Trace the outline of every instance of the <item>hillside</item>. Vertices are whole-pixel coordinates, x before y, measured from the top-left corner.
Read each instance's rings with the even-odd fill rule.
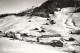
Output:
[[[62,28],[65,28],[62,30],[64,34],[64,31],[67,31],[65,29],[68,29],[69,28],[70,30],[74,29],[74,30],[78,30],[80,26],[80,24],[79,24],[79,15],[80,15],[80,13],[68,13],[72,11],[74,11],[75,8],[73,8],[73,10],[71,8],[64,8],[61,11],[55,11],[54,13],[55,13],[55,15],[52,15],[53,14],[49,15],[50,16],[50,18],[43,18],[43,17],[34,16],[31,18],[28,16],[26,17],[26,16],[23,16],[23,17],[18,17],[13,15],[12,16],[8,16],[0,19],[0,30],[4,32],[7,32],[7,31],[15,31],[16,32],[16,31],[20,31],[20,32],[24,31],[26,33],[27,31],[36,31],[36,30],[32,30],[36,28],[39,28],[39,30],[42,30],[44,28],[44,30],[49,30],[48,32],[50,32],[51,33],[51,31],[56,31],[57,32],[60,33]],[[54,22],[57,22],[55,24],[52,24],[50,23],[51,20],[54,20]],[[58,30],[60,30],[60,31],[56,31],[58,26]],[[75,25],[74,25],[73,20],[74,20],[75,23]],[[49,25],[45,25],[47,22]],[[48,21],[47,19],[49,19]],[[49,27],[48,29],[47,27]],[[52,28],[51,30],[50,28]],[[71,27],[72,29],[70,29]],[[65,23],[67,23],[65,24]],[[75,26],[75,25],[77,25]],[[68,27],[66,28],[66,27]],[[71,9],[71,10],[70,10]],[[69,31],[68,32],[69,32]]]
[[[34,10],[33,6],[32,8],[21,11],[18,13],[10,13],[2,14],[1,13],[0,18],[2,18],[13,15],[14,16],[22,17],[25,16],[31,16],[33,10]]]
[[[11,16],[8,16],[0,19],[0,31],[4,32],[5,33],[10,32],[11,31],[17,33],[15,32],[26,33],[29,35],[36,36],[46,35],[61,34],[63,36],[70,36],[74,38],[78,41],[80,42],[80,38],[79,40],[80,36],[79,37],[80,32],[78,35],[74,34],[70,34],[72,30],[73,31],[80,30],[80,25],[79,21],[80,23],[79,19],[80,20],[79,16],[80,18],[80,13],[69,13],[70,8],[64,8],[60,11],[57,11],[53,13],[56,15],[50,14],[49,13],[50,18],[41,17],[37,16],[34,16],[31,18],[27,16],[28,17],[25,16],[21,17],[13,16],[15,15]],[[31,45],[27,43],[18,42],[17,43],[15,39],[15,41],[6,40],[6,43],[2,42],[0,40],[0,43],[2,43],[5,45],[2,45],[3,49],[4,49],[5,47],[6,49],[8,44],[12,46],[9,48],[13,48],[17,47],[13,45],[17,44],[21,44],[16,48],[23,48],[20,50],[22,50],[21,53],[22,53],[22,51],[26,52],[30,52],[31,51],[26,51],[22,49],[26,49],[24,48],[32,50],[31,48],[34,47],[34,44],[31,44],[33,46],[30,48],[26,48],[25,46],[25,48],[21,47],[23,43],[24,47],[26,44],[27,46]],[[48,48],[50,51],[51,52],[55,51],[56,52],[55,48],[53,48],[49,46]],[[78,52],[80,48],[79,46],[74,46],[74,47]],[[6,38],[0,38],[2,41],[5,41]],[[54,22],[52,25],[51,20],[54,20],[55,24]],[[38,49],[37,48],[38,52],[39,53],[40,50],[42,50],[42,49]],[[61,51],[62,53],[66,53],[67,52],[62,52],[61,49],[58,53]],[[45,46],[45,45],[42,47],[38,47],[40,48],[44,48]],[[7,51],[9,53],[14,51],[9,51],[11,50]],[[19,50],[18,50],[13,53],[19,52]],[[44,32],[39,32],[42,30],[44,30]],[[37,49],[35,48],[33,49],[36,49],[32,51],[34,51]],[[2,49],[1,51],[2,52],[4,52],[5,53]],[[79,48],[79,49],[77,49],[75,48]],[[44,49],[45,51],[47,50],[45,49]],[[37,31],[36,29],[37,27]],[[36,44],[35,46],[37,46]]]
[[[33,15],[37,16],[48,17],[49,17],[49,14],[54,14],[54,11],[59,11],[63,8],[68,7],[79,7],[80,5],[80,1],[78,0],[48,0],[41,5],[42,6],[36,7],[33,11]],[[59,9],[58,10],[58,8],[59,8]]]
[[[21,39],[15,40],[17,39],[11,40],[8,39],[10,38],[3,37],[0,35],[3,38],[0,38],[1,47],[4,49],[5,48],[12,49],[12,50],[16,48],[17,46],[18,50],[19,48],[23,48],[21,50],[26,49],[32,50],[30,51],[26,50],[23,52],[27,53],[26,52],[32,53],[31,52],[33,49],[33,53],[35,50],[39,50],[35,52],[37,53],[41,53],[39,51],[43,52],[48,51],[47,53],[51,52],[49,53],[51,53],[55,51],[56,52],[57,50],[57,53],[69,53],[69,51],[67,52],[63,52],[62,49],[65,50],[69,50],[64,48],[66,48],[65,44],[64,47],[60,48],[59,46],[59,48],[53,47],[46,45],[46,46],[42,44],[42,45],[37,42],[31,42],[28,43],[26,40],[27,39],[33,38],[33,39],[30,40],[33,41],[34,37],[35,37],[36,41],[38,36],[39,37],[43,35],[49,35],[60,34],[63,39],[65,39],[67,37],[71,37],[75,39],[79,44],[79,45],[72,45],[73,43],[71,42],[72,43],[68,43],[69,42],[71,41],[68,41],[67,40],[67,44],[65,43],[67,45],[67,47],[71,46],[70,49],[71,50],[79,51],[77,52],[80,53],[80,7],[79,8],[80,4],[80,1],[76,0],[46,0],[48,1],[44,2],[41,6],[33,8],[33,9],[26,10],[19,13],[7,14],[2,14],[0,17],[0,32],[4,33],[5,34],[10,32],[14,32],[16,35],[18,31],[21,34],[19,35],[22,40],[23,37],[23,41],[24,41],[26,42],[22,42],[18,41]],[[22,36],[20,36],[24,33],[26,34],[30,37]],[[19,50],[17,51],[14,51],[13,53],[21,52]],[[8,50],[10,51],[8,51],[9,53],[13,51]],[[6,46],[9,46],[10,44],[10,47],[9,48]],[[75,44],[75,41],[73,41],[74,42]],[[29,44],[32,43],[34,44]],[[62,42],[64,43],[64,41]],[[23,47],[22,46],[23,43]],[[2,50],[1,52],[3,52]],[[23,53],[22,51],[21,53]],[[35,44],[36,43],[38,44]],[[46,49],[47,48],[49,49]]]

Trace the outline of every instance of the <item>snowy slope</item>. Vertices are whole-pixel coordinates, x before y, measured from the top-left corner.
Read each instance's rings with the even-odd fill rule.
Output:
[[[6,38],[0,38],[0,53],[44,53],[42,52],[47,53],[51,53],[55,52],[56,53],[60,53],[60,51],[59,51],[54,48],[50,46],[43,45],[35,44],[33,42],[33,44],[26,42],[22,42],[17,40],[13,41],[15,40],[10,40]],[[47,48],[47,49],[46,50],[46,48]],[[63,53],[64,53],[64,52],[63,51]]]
[[[37,36],[41,36],[43,34],[50,35],[51,33],[51,35],[55,33],[60,34],[63,36],[71,36],[70,31],[75,30],[80,30],[80,22],[79,24],[80,20],[80,13],[69,13],[75,10],[75,7],[74,10],[71,10],[67,8],[63,8],[65,9],[61,9],[61,11],[57,11],[53,12],[56,14],[54,15],[50,14],[50,17],[48,21],[47,18],[40,17],[36,16],[34,16],[31,18],[26,16],[22,17],[10,16],[5,17],[0,19],[0,31],[5,32],[5,33],[11,31],[15,32],[28,33],[30,35]],[[13,41],[6,39],[8,38],[0,38],[0,45],[1,43],[0,48],[0,52],[3,53],[24,53],[22,52],[27,53],[35,53],[33,52],[37,53],[41,53],[46,51],[46,53],[52,53],[54,52],[59,53],[63,53],[65,52],[61,52],[52,47],[43,45],[34,44],[34,43],[32,44],[28,43],[15,40],[16,41],[11,40]],[[80,39],[79,38],[80,36],[76,36],[76,35],[74,36],[72,36],[80,42]],[[54,20],[55,24],[50,24],[50,20]],[[46,32],[40,33],[39,31],[43,30],[42,29]],[[40,30],[35,30],[33,29],[37,28]],[[45,25],[47,23],[50,25]],[[79,47],[77,47],[75,46],[75,49]],[[78,48],[80,49],[80,47]]]
[[[46,23],[48,22],[46,18],[38,17],[32,17],[31,19],[28,17],[21,17],[11,16],[7,16],[7,17],[0,19],[0,30],[4,32],[9,32],[10,31],[17,32],[18,31],[24,33],[29,33],[34,32],[32,33],[36,32],[31,29],[33,29],[38,28],[40,32],[41,28],[41,26]]]
[[[13,31],[14,32],[18,32],[18,31],[23,33],[27,33],[33,35],[33,34],[36,35],[41,35],[38,31],[39,31],[43,29],[47,32],[43,34],[49,33],[47,34],[50,34],[59,33],[63,35],[68,35],[69,32],[74,29],[75,30],[76,30],[80,29],[79,26],[80,28],[79,19],[80,21],[79,15],[80,17],[80,13],[70,13],[73,12],[77,9],[73,8],[69,8],[71,7],[67,8],[60,9],[62,10],[60,11],[55,11],[55,15],[50,15],[50,20],[48,20],[47,19],[47,18],[40,17],[36,16],[34,16],[31,18],[26,16],[22,17],[10,16],[5,17],[0,19],[0,30],[4,32]],[[53,20],[57,23],[56,24],[52,24],[54,25],[50,24],[50,21],[51,20]],[[35,29],[36,28],[40,29],[37,31],[32,29]],[[50,25],[48,25],[43,25],[47,23]],[[73,22],[73,20],[75,22],[75,26]]]

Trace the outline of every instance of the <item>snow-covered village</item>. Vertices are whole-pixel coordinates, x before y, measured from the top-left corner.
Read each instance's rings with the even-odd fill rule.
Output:
[[[80,53],[80,0],[43,0],[45,1],[41,0],[13,0],[15,1],[11,0],[0,0],[0,53]],[[9,10],[4,10],[4,9],[8,9]]]

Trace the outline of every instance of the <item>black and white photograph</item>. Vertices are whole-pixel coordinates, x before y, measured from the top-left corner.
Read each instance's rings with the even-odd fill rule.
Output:
[[[80,0],[0,0],[0,53],[80,53]]]

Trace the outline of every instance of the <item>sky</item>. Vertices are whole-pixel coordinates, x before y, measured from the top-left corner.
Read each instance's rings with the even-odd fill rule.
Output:
[[[0,0],[0,14],[9,13],[15,13],[25,10],[25,9],[30,8],[33,6],[39,6],[47,0]]]

